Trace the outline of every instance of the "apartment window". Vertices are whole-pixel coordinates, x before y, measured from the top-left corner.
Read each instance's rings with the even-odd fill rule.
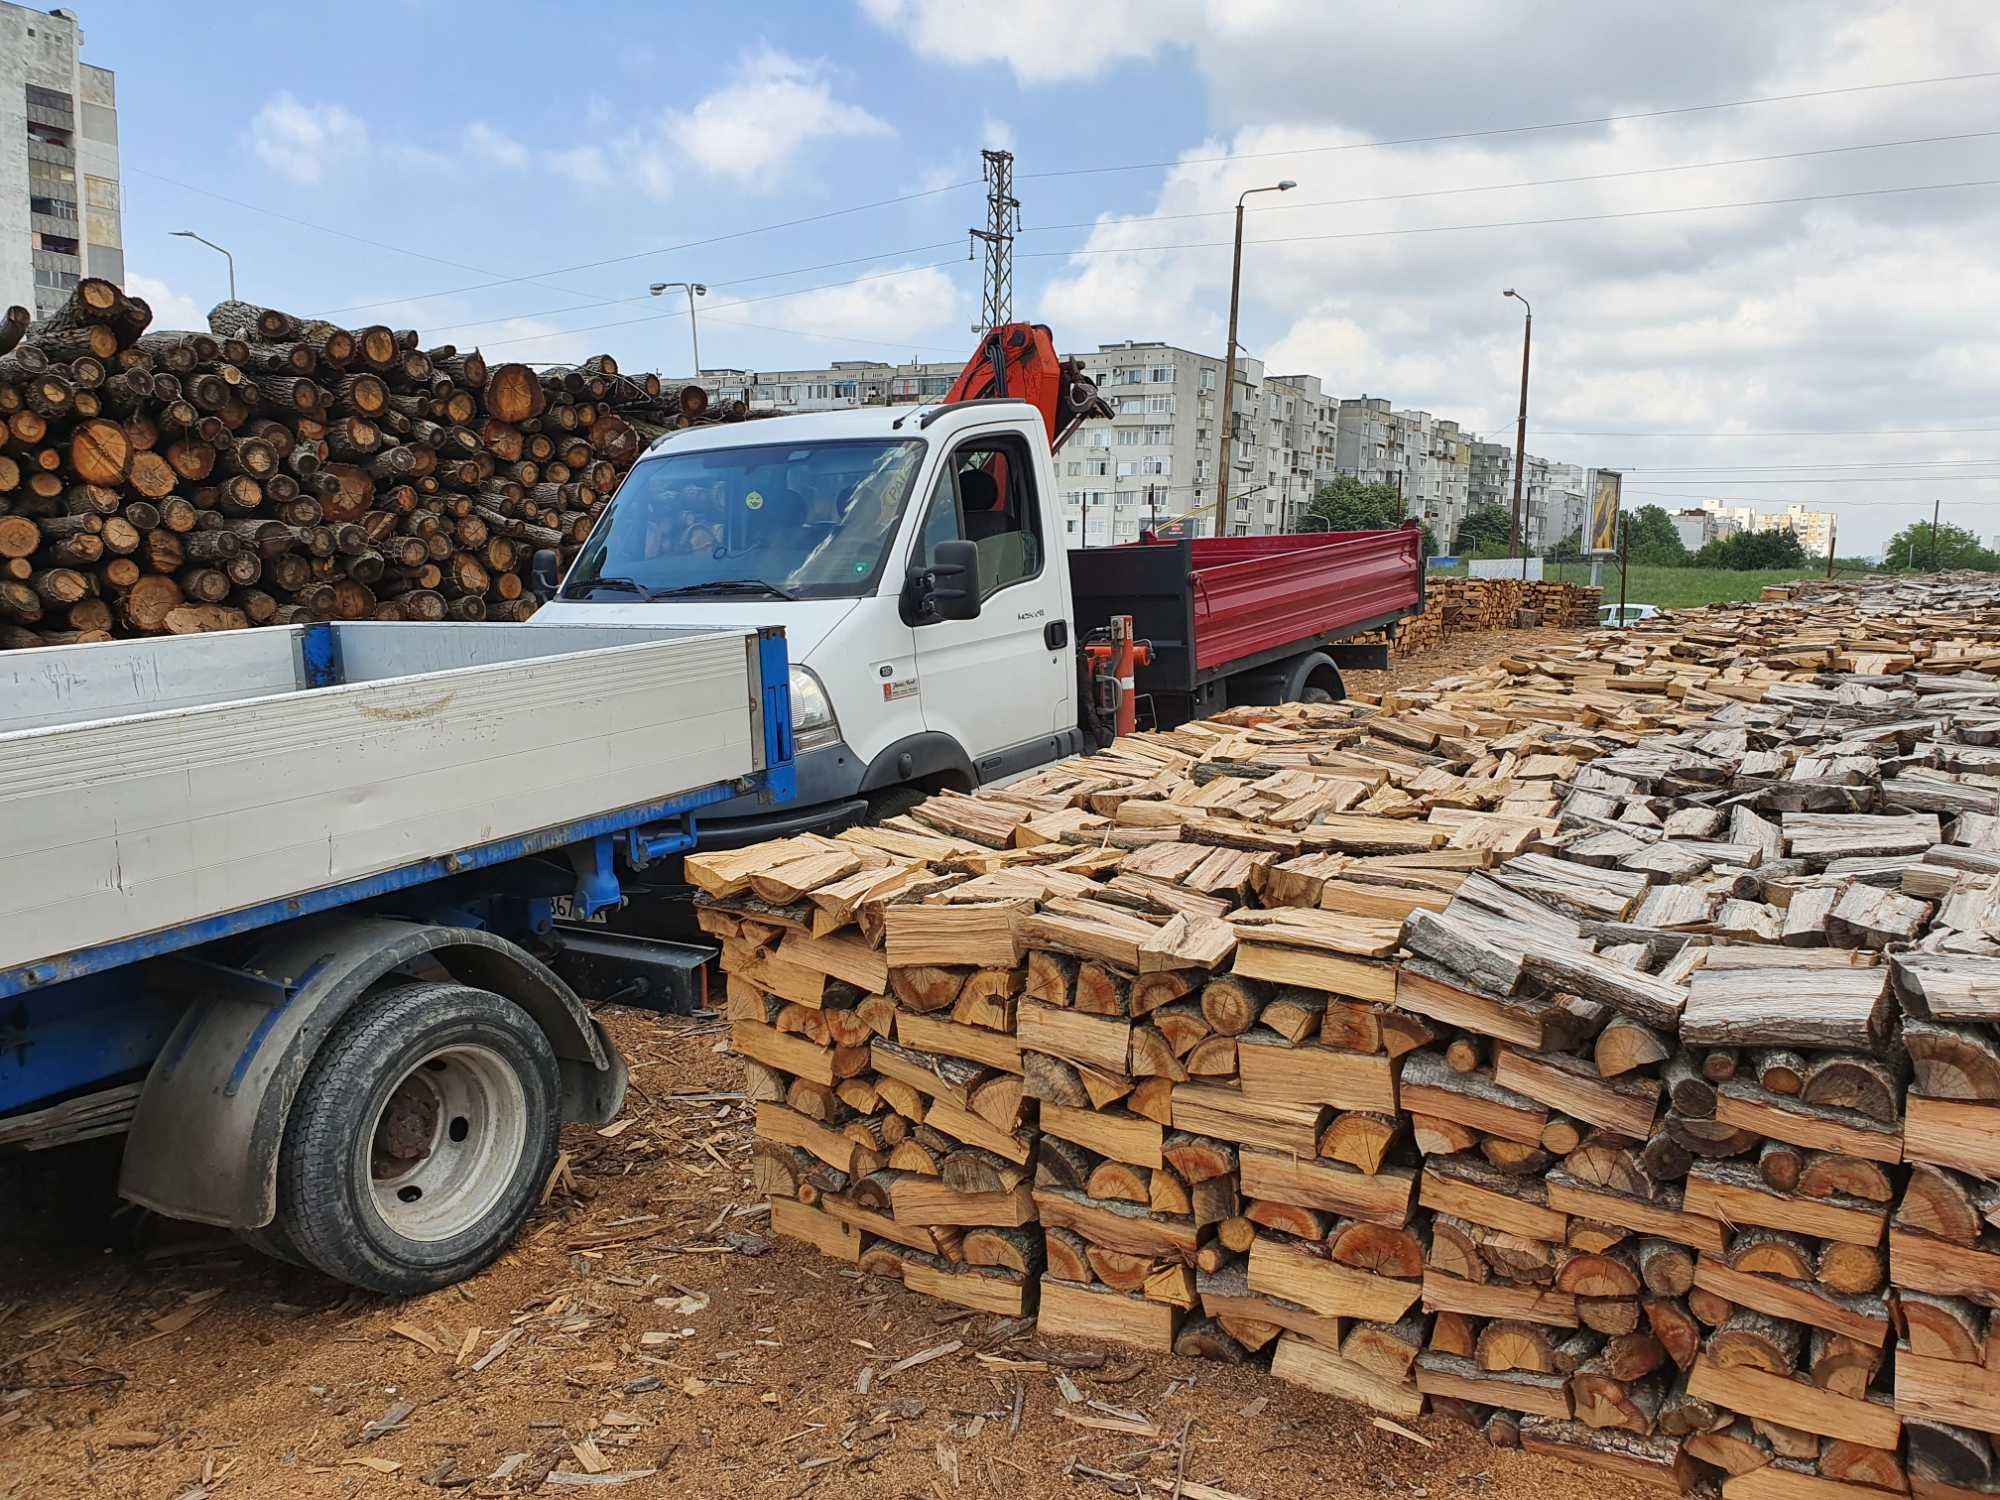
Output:
[[[1077,460],[1070,460],[1067,464],[1066,473],[1067,477],[1080,477],[1082,470],[1082,463]]]
[[[1143,429],[1132,427],[1117,429],[1116,437],[1118,446],[1138,446],[1144,436]]]
[[[80,253],[78,240],[72,237],[66,237],[37,232],[34,236],[35,248],[45,251],[75,256]]]
[[[1119,400],[1116,409],[1119,415],[1144,415],[1146,405],[1145,398],[1141,397],[1124,397]]]
[[[1147,411],[1152,414],[1163,414],[1170,415],[1174,410],[1174,398],[1170,395],[1154,395],[1147,398]]]
[[[1214,391],[1217,387],[1217,379],[1216,372],[1209,368],[1203,368],[1198,373],[1198,388],[1203,391]]]
[[[34,270],[34,281],[37,286],[50,289],[67,290],[73,289],[78,283],[80,278],[77,273],[48,270],[38,267]]]
[[[1143,369],[1135,367],[1115,371],[1117,383],[1124,384],[1140,384],[1144,382],[1145,376]]]
[[[72,221],[78,220],[78,206],[73,200],[44,196],[30,196],[30,212],[52,217]]]
[[[1116,467],[1116,477],[1123,478],[1134,477],[1138,472],[1138,466],[1135,461],[1119,461]]]
[[[1175,369],[1171,366],[1157,366],[1151,368],[1149,372],[1150,382],[1155,384],[1166,383],[1173,383],[1175,379]]]
[[[1148,476],[1170,476],[1172,472],[1172,463],[1171,456],[1165,457],[1149,457],[1141,461],[1140,472]]]
[[[1149,426],[1144,429],[1144,440],[1149,445],[1163,445],[1170,444],[1172,440],[1172,428],[1168,426]]]
[[[1099,427],[1086,431],[1084,435],[1083,441],[1085,448],[1109,448],[1111,444],[1111,429]]]

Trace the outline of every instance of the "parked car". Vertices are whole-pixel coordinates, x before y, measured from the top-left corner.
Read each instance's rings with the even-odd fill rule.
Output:
[[[1645,604],[1628,604],[1623,605],[1611,604],[1600,605],[1598,613],[1600,627],[1617,628],[1656,617],[1662,612],[1658,607]]]

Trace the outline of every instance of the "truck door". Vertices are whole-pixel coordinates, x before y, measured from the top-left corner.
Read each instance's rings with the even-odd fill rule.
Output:
[[[982,781],[1046,760],[1051,730],[1073,725],[1074,657],[1062,583],[1063,556],[1049,544],[1054,535],[1025,436],[1006,432],[964,437],[951,451],[930,493],[912,561],[928,562],[937,542],[970,539],[978,549],[982,611],[972,620],[917,619],[915,633],[926,728],[952,735],[967,750]]]

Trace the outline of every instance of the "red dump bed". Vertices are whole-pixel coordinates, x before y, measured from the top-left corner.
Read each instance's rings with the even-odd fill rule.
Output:
[[[1384,626],[1422,610],[1423,570],[1420,531],[1402,530],[1164,541],[1073,551],[1069,555],[1078,626],[1086,632],[1116,614],[1132,614],[1137,632],[1154,646],[1155,666],[1140,677],[1155,690],[1186,689],[1245,665],[1254,665]]]
[[[1327,533],[1193,540],[1191,546],[1197,673],[1201,673],[1297,642],[1376,626],[1370,623],[1420,608],[1423,570],[1420,533],[1413,528],[1384,532]]]

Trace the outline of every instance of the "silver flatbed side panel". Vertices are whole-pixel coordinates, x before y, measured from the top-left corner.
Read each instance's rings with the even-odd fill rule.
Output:
[[[756,634],[746,630],[686,633],[609,649],[427,673],[0,737],[0,968],[131,937],[738,778],[762,764]]]
[[[307,689],[302,643],[306,626],[289,626],[0,652],[0,733],[210,704],[248,700]],[[618,645],[706,634],[700,627],[635,624],[538,626],[534,624],[343,622],[329,626],[338,644],[344,682],[358,682],[540,658]]]

